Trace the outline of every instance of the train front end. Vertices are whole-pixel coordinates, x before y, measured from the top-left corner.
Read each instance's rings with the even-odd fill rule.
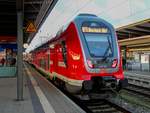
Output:
[[[82,89],[84,90],[91,91],[96,91],[107,90],[112,89],[119,90],[123,87],[127,86],[128,83],[123,74],[121,57],[119,48],[115,31],[111,24],[101,19],[96,16],[90,15],[79,15],[77,19],[75,20],[76,24],[76,26],[78,29],[78,34],[80,38],[80,42],[82,50],[84,62],[85,72],[83,72],[82,78],[87,78],[83,81],[82,85]]]

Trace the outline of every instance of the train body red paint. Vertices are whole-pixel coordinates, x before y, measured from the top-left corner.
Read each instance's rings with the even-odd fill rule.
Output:
[[[45,72],[49,75],[51,79],[55,80],[59,79],[64,83],[67,90],[71,92],[90,91],[99,91],[102,89],[107,89],[111,88],[115,89],[123,87],[127,85],[127,81],[124,77],[122,67],[122,63],[121,59],[120,52],[115,31],[111,24],[101,19],[94,15],[86,14],[80,14],[71,22],[60,30],[55,37],[32,52],[33,59],[32,62],[35,66]]]

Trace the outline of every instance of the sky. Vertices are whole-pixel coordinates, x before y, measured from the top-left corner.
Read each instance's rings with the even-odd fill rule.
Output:
[[[104,19],[110,23],[116,28],[127,25],[133,23],[150,18],[150,0],[58,0],[57,4],[56,4],[51,13],[50,13],[45,21],[31,42],[26,50],[26,52],[31,52],[29,51],[33,50],[42,44],[54,37],[60,28],[64,25],[65,25],[75,18],[78,14],[83,13],[89,13],[94,14],[98,16],[103,19]]]

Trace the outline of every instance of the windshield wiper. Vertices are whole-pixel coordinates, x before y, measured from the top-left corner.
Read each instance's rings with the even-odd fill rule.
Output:
[[[103,59],[101,60],[106,61],[107,57],[108,58],[107,54],[110,48],[112,54],[112,48],[111,43],[109,39],[109,37],[107,37],[108,43],[109,44],[103,56]]]

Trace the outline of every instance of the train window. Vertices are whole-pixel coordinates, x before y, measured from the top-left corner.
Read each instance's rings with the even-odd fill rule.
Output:
[[[46,69],[46,62],[44,58],[42,59],[40,59],[40,67],[44,69]]]
[[[83,23],[82,27],[82,31],[84,35],[85,39],[89,52],[92,57],[103,57],[112,56],[113,54],[112,45],[113,47],[112,40],[112,39],[109,28],[104,24],[103,23],[91,22],[86,22],[84,23]]]
[[[63,60],[66,66],[67,66],[67,53],[66,42],[64,41],[61,42],[62,48],[62,52]]]
[[[48,54],[48,69],[50,69],[50,54]]]
[[[102,56],[112,56],[112,49],[111,45],[112,47],[112,42],[110,41],[110,37],[109,35],[105,35],[93,34],[86,33],[85,36],[85,40],[86,38],[87,45],[89,49],[91,56],[95,57]]]

